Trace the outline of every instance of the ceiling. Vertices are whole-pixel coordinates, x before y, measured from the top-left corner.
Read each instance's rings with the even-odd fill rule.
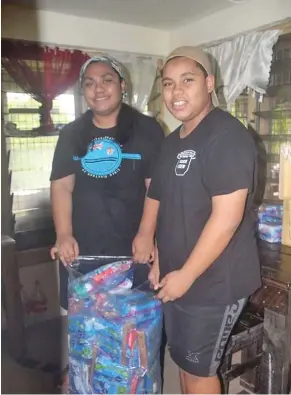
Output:
[[[94,18],[104,20],[168,30],[181,26],[187,23],[200,19],[213,13],[227,8],[233,6],[238,2],[245,2],[249,0],[4,0],[1,4],[20,4],[42,10],[46,10],[83,17]]]

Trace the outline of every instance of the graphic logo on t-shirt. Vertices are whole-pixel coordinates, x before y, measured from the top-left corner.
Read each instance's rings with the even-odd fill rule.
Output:
[[[87,153],[83,158],[75,157],[72,159],[76,160],[80,160],[83,171],[89,175],[93,177],[100,178],[105,178],[113,175],[117,173],[120,169],[121,164],[123,159],[137,160],[141,160],[141,154],[123,153],[120,145],[114,140],[111,138],[107,137],[105,138],[97,138],[92,141],[88,147]]]
[[[175,174],[178,176],[184,176],[188,171],[191,163],[193,159],[196,159],[196,152],[192,150],[187,150],[180,152],[177,156],[178,161],[175,168]]]

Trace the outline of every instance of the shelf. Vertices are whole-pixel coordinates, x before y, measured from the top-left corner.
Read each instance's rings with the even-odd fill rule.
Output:
[[[8,111],[9,114],[40,114],[40,112],[39,108],[10,108]]]
[[[288,71],[291,66],[291,58],[287,58],[283,59],[278,59],[273,62],[271,68],[271,73],[277,74],[276,73],[284,70],[287,69],[288,69]]]
[[[263,111],[259,111],[252,113],[256,116],[258,116],[264,119],[278,119],[287,118],[291,118],[291,109],[288,109],[284,110],[277,110]]]
[[[291,141],[291,134],[278,134],[280,135],[272,134],[264,134],[266,135],[261,134],[260,137],[263,141],[276,142],[286,142]]]
[[[271,184],[278,184],[279,182],[279,176],[277,177],[266,177],[266,183]]]
[[[40,134],[33,132],[29,131],[25,132],[23,131],[19,131],[19,132],[11,134],[5,134],[5,138],[31,138],[46,137],[50,137],[59,136],[59,131],[54,131],[50,133],[45,134],[45,133]]]
[[[276,205],[281,204],[282,204],[283,201],[282,200],[278,198],[279,199],[263,199],[263,203],[271,205],[276,204]]]
[[[276,163],[280,162],[280,155],[278,154],[267,154],[267,162],[270,163]]]
[[[14,107],[16,108],[12,108],[8,109],[8,113],[11,114],[36,114],[41,115],[40,110],[41,112],[40,108],[26,108]],[[50,111],[50,114],[55,114],[59,115],[60,113],[59,107]]]
[[[286,96],[285,100],[290,101],[291,95],[291,84],[285,84],[287,83],[280,85],[273,85],[268,87],[266,92],[269,97],[280,96],[284,97]]]

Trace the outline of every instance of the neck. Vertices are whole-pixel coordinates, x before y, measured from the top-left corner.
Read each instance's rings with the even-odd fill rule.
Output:
[[[117,123],[117,119],[120,109],[121,106],[120,105],[117,109],[108,115],[101,116],[103,115],[93,113],[93,121],[94,125],[98,127],[103,129],[107,129],[115,127]]]
[[[186,136],[195,130],[196,128],[200,123],[208,114],[213,108],[213,107],[212,103],[210,103],[206,105],[202,112],[190,120],[185,122],[183,122],[183,131],[185,136]]]

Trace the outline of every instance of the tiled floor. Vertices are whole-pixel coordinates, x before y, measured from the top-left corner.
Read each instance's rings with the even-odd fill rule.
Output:
[[[1,394],[29,394],[54,393],[54,387],[52,377],[50,374],[22,367],[14,362],[9,356],[5,350],[2,356],[2,377]],[[165,375],[164,394],[179,394],[179,389],[178,370],[167,354],[165,364]],[[237,394],[241,391],[238,380],[231,382],[230,393]]]
[[[49,394],[49,393],[53,394],[55,392],[53,380],[51,375],[37,370],[25,368],[17,364],[8,354],[4,347],[2,347],[1,370],[1,394],[40,394],[44,393]]]
[[[48,373],[44,373],[39,370],[26,368],[17,364],[9,355],[7,351],[5,335],[2,339],[2,376],[1,394],[29,394],[54,393],[54,385],[52,375]],[[47,358],[51,361],[55,358],[59,359],[61,355],[57,352],[61,349],[61,344],[65,344],[66,338],[64,329],[61,333],[58,322],[53,323],[49,322],[30,332],[28,337],[28,341],[31,346],[31,357],[38,358],[38,355],[45,354]],[[166,352],[165,363],[165,371],[164,394],[176,394],[180,392],[179,388],[178,369],[171,360],[168,352]],[[230,393],[237,394],[242,390],[239,384],[239,380],[231,382]],[[65,362],[66,357],[63,357],[63,365]]]

